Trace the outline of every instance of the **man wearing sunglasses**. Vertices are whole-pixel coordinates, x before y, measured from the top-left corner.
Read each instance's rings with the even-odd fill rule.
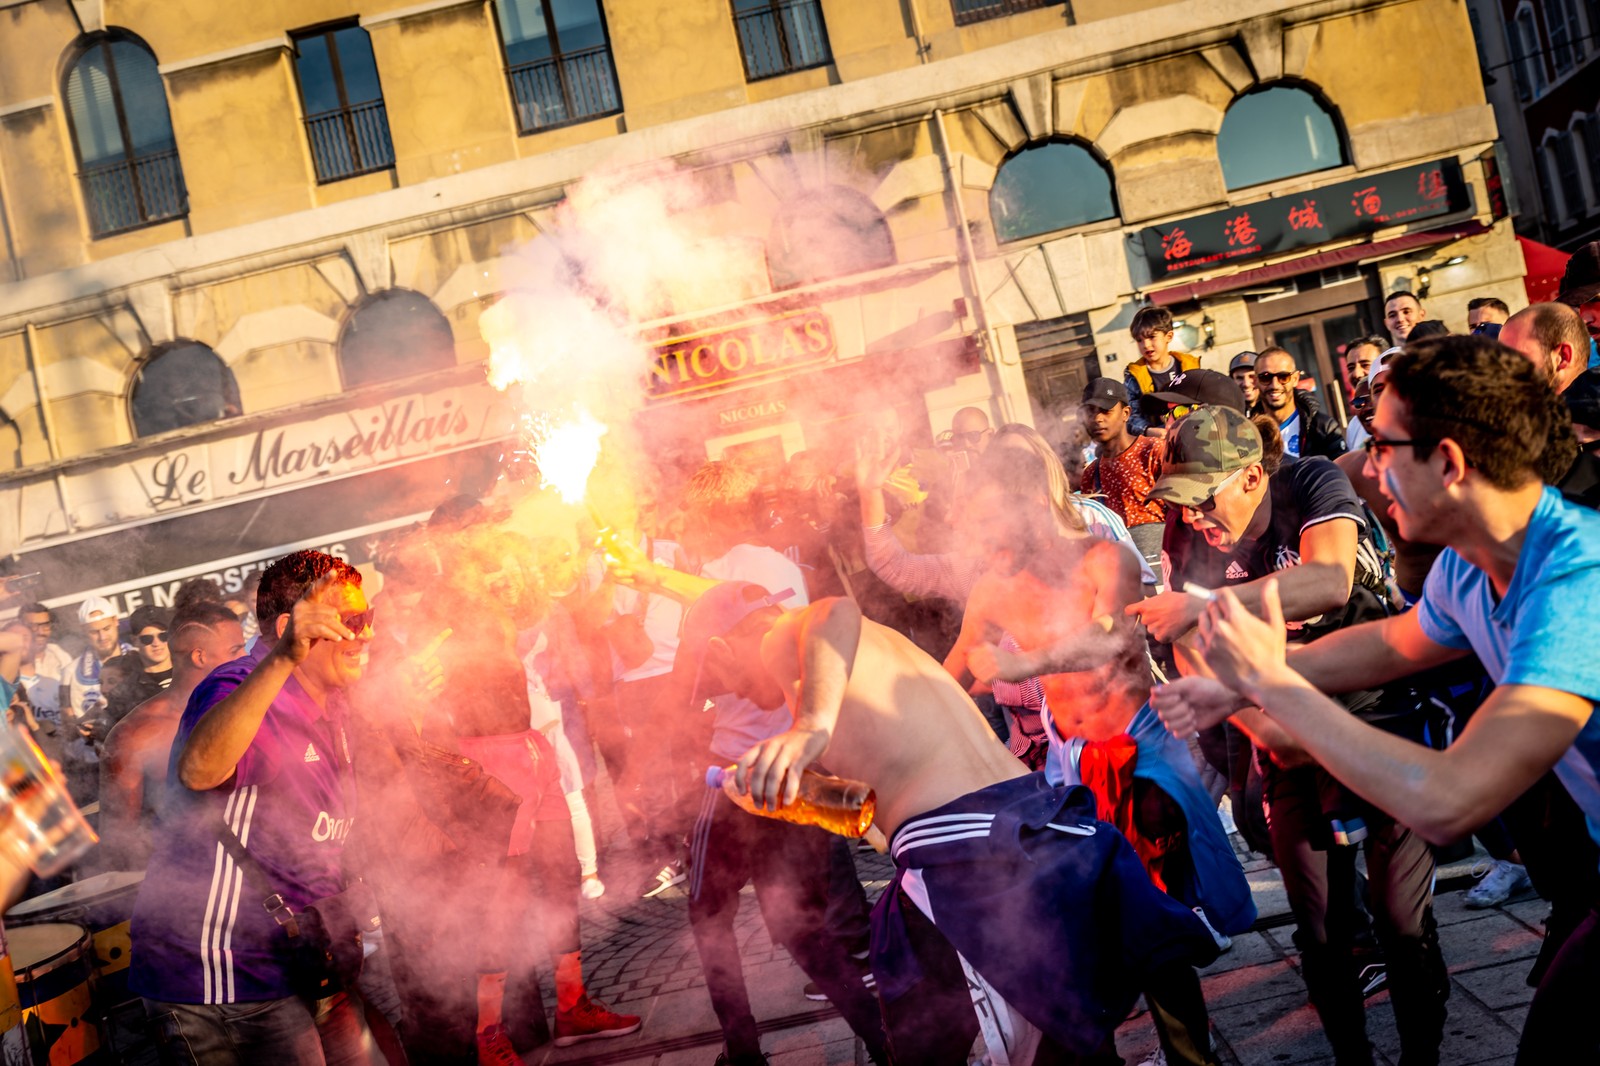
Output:
[[[1158,640],[1178,643],[1180,669],[1194,669],[1193,630],[1208,601],[1184,589],[1188,586],[1231,589],[1242,603],[1258,606],[1268,581],[1282,590],[1288,640],[1307,644],[1358,621],[1385,617],[1387,592],[1365,515],[1349,481],[1331,461],[1317,456],[1295,460],[1267,450],[1255,422],[1227,406],[1206,406],[1180,421],[1170,432],[1162,476],[1150,495],[1172,508],[1164,544],[1167,592],[1130,606]],[[1290,736],[1262,715],[1245,713],[1234,719],[1255,741],[1263,774],[1272,844],[1297,925],[1307,990],[1340,1063],[1371,1061],[1355,952],[1356,844],[1365,842],[1375,921],[1386,956],[1405,1062],[1428,1063],[1442,1036],[1444,969],[1431,915],[1433,859],[1424,840],[1337,786]],[[1394,717],[1380,690],[1345,696],[1346,711],[1396,729],[1414,724],[1411,718]],[[1243,780],[1229,783],[1242,795]]]
[[[299,916],[309,904],[345,892],[344,845],[354,819],[353,778],[345,733],[346,691],[365,672],[372,618],[356,569],[320,551],[299,551],[278,560],[264,572],[256,599],[263,635],[253,651],[212,671],[194,690],[174,737],[162,818],[155,828],[151,861],[134,910],[130,987],[144,998],[174,1063],[267,1062],[320,1066],[328,1059],[343,1061],[363,1033],[357,1002],[341,993],[316,1002],[298,995],[302,985],[287,932],[263,901],[274,896]]]
[[[119,721],[134,708],[170,685],[173,675],[169,641],[169,613],[152,605],[144,605],[132,612],[129,619],[129,632],[135,650],[107,664],[107,680],[105,694],[108,713],[113,721]]]
[[[1260,354],[1254,367],[1260,390],[1260,408],[1277,422],[1285,453],[1290,457],[1321,456],[1332,459],[1345,452],[1344,432],[1332,417],[1322,411],[1312,391],[1299,389],[1300,373],[1293,356],[1282,347],[1267,347]]]

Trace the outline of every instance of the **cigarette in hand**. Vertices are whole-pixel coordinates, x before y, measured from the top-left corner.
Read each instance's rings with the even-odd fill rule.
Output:
[[[1216,600],[1216,592],[1192,582],[1185,582],[1182,587],[1182,591],[1189,595],[1194,596],[1208,602],[1212,602]]]

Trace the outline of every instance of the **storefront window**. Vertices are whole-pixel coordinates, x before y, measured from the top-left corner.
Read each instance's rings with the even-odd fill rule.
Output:
[[[408,377],[456,365],[453,333],[446,318],[426,297],[407,289],[391,289],[372,295],[356,307],[345,324],[338,342],[339,359],[345,388],[356,388],[374,383]]]
[[[1107,167],[1085,146],[1071,142],[1051,142],[1027,147],[1002,163],[990,193],[990,208],[997,241],[1011,241],[1116,217],[1117,211],[1111,175]]]
[[[893,241],[886,221],[870,199],[852,189],[835,186],[798,196],[785,205],[774,222],[767,243],[769,269],[774,289],[782,290],[832,278],[881,268],[896,263]]]
[[[1340,166],[1347,161],[1335,115],[1308,90],[1291,86],[1277,85],[1243,95],[1230,106],[1218,133],[1218,150],[1226,186],[1230,190]]]
[[[185,427],[238,416],[242,411],[238,385],[231,369],[206,345],[191,341],[181,341],[154,349],[135,375],[129,397],[135,435],[141,438]]]

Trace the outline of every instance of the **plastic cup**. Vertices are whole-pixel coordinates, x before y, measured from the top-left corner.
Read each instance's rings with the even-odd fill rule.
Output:
[[[0,727],[0,806],[8,815],[0,829],[0,847],[18,862],[27,865],[41,878],[57,875],[83,856],[99,839],[72,800],[64,784],[31,737],[14,727]]]

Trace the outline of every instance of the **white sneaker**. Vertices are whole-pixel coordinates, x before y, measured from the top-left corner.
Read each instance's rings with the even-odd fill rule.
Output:
[[[585,875],[580,882],[580,891],[583,898],[589,900],[599,899],[605,892],[607,888],[597,875]]]
[[[1493,860],[1474,868],[1473,874],[1482,879],[1464,894],[1464,903],[1468,908],[1481,909],[1500,906],[1515,894],[1532,887],[1524,866],[1504,861]]]
[[[1209,931],[1215,942],[1220,952],[1227,953],[1233,945],[1230,937],[1214,928],[1209,921],[1202,908],[1197,906],[1192,909]]]

